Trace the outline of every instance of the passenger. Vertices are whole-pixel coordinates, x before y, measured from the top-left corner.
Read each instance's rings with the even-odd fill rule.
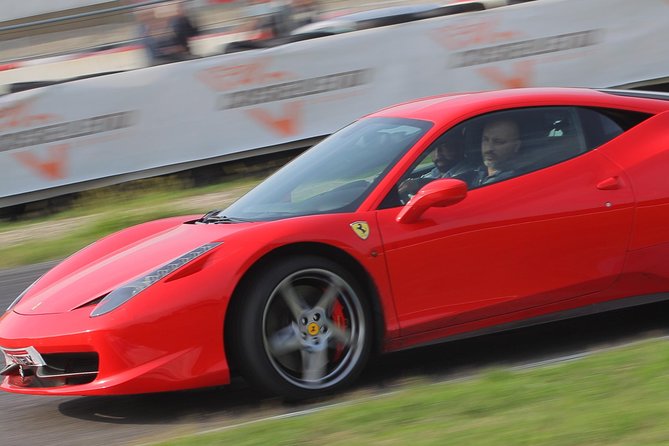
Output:
[[[518,125],[513,120],[507,119],[500,119],[489,122],[484,128],[482,134],[481,145],[482,165],[476,168],[470,177],[465,180],[471,188],[488,184],[510,178],[515,176],[515,163],[518,152],[521,146],[520,134]]]

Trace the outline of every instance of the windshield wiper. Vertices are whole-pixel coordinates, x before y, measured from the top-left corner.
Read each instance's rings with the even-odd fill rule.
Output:
[[[220,223],[232,223],[253,222],[253,220],[250,220],[233,217],[216,215],[222,211],[220,210],[216,209],[208,212],[198,221],[204,223],[211,223],[215,224]]]

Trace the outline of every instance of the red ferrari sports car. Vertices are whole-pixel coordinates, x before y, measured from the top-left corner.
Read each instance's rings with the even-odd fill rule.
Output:
[[[6,361],[1,389],[27,394],[92,395],[145,393],[227,384],[233,371],[264,390],[290,398],[307,398],[336,390],[353,381],[373,353],[476,335],[669,298],[669,95],[645,92],[577,89],[522,89],[433,97],[393,106],[358,120],[304,153],[223,211],[151,222],[126,229],[90,245],[53,268],[18,297],[0,320],[0,345]]]

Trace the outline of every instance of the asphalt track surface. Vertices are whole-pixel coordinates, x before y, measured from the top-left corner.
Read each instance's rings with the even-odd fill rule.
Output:
[[[669,303],[658,303],[483,337],[416,349],[384,356],[370,365],[352,392],[304,405],[292,405],[257,394],[240,380],[234,380],[232,385],[219,388],[141,396],[99,397],[39,397],[0,393],[0,443],[4,446],[43,445],[80,445],[103,444],[107,446],[145,444],[174,437],[233,425],[251,420],[295,412],[356,398],[360,395],[371,396],[391,392],[408,380],[418,378],[430,381],[440,381],[467,377],[492,367],[520,367],[569,358],[601,349],[649,338],[669,335]],[[0,272],[0,306],[4,309],[27,286],[53,264],[48,263]]]

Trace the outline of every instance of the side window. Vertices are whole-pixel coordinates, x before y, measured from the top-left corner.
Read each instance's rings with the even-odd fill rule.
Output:
[[[539,129],[535,139],[526,143],[526,149],[520,160],[524,173],[540,169],[563,161],[583,153],[588,150],[581,120],[577,108],[567,107],[537,108],[537,121],[533,124]]]
[[[582,118],[593,120],[600,119],[601,135],[619,135],[622,131],[615,121],[604,116],[598,119],[596,111],[574,107],[534,107],[495,112],[473,118],[451,128],[432,143],[405,174],[382,204],[382,208],[403,205],[424,185],[438,178],[455,178],[466,182],[470,189],[486,186],[547,167],[579,155],[592,148],[591,144],[596,138],[583,132]]]
[[[579,110],[579,116],[582,122],[587,145],[588,149],[593,149],[608,142],[636,125],[642,122],[651,116],[642,113],[618,110],[583,108]]]

